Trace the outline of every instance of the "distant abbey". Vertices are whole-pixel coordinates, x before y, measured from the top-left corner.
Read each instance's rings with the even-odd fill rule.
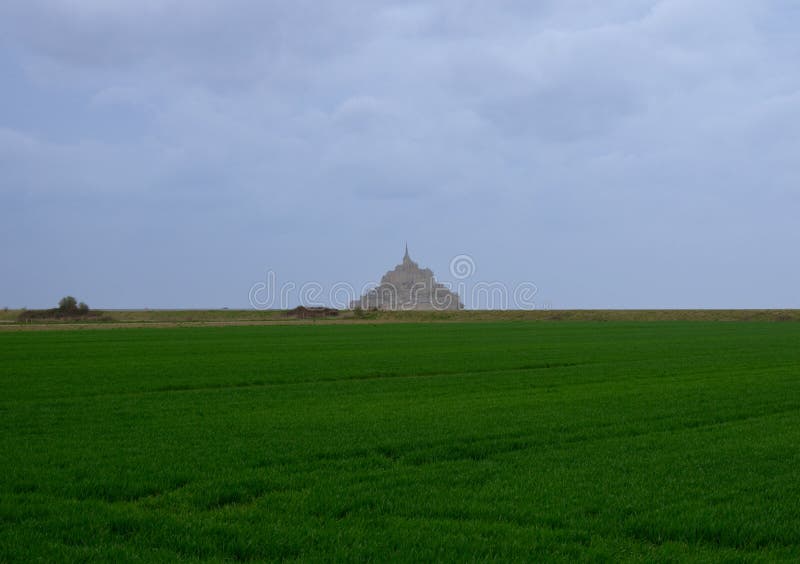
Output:
[[[411,259],[406,245],[405,254],[402,262],[382,277],[380,285],[364,294],[361,298],[353,301],[350,306],[354,308],[389,310],[454,310],[463,309],[463,305],[460,301],[458,294],[451,291],[445,286],[436,282],[433,273],[430,269],[421,269],[418,264]]]

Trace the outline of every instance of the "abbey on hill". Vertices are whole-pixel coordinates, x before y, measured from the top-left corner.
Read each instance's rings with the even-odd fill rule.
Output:
[[[352,308],[391,310],[454,310],[463,309],[463,305],[460,301],[458,294],[453,292],[442,284],[436,282],[433,273],[430,269],[421,269],[417,263],[411,259],[406,245],[405,253],[402,262],[383,276],[379,285],[366,293],[359,299],[352,301]]]

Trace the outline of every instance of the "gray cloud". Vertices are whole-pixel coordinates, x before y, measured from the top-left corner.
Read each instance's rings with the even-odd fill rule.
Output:
[[[69,291],[98,306],[246,305],[248,286],[272,267],[285,278],[364,282],[391,266],[405,238],[422,262],[445,273],[451,255],[472,253],[487,279],[536,281],[542,297],[558,307],[665,306],[796,306],[800,269],[787,259],[797,245],[799,104],[800,9],[788,1],[642,0],[478,3],[456,0],[438,3],[374,2],[82,2],[12,0],[0,6],[0,79],[5,86],[0,107],[0,205],[13,212],[0,229],[5,243],[0,299],[10,305],[47,306]]]

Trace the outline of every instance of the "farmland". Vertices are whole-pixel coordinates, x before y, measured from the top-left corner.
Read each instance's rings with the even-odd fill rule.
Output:
[[[88,319],[45,319],[19,320],[25,310],[0,310],[0,330],[34,330],[45,329],[141,327],[253,325],[295,324],[300,323],[379,323],[478,322],[521,321],[603,321],[626,322],[681,321],[781,321],[800,321],[800,309],[769,310],[745,309],[722,310],[718,309],[646,310],[627,309],[615,310],[556,310],[546,309],[512,310],[406,311],[367,311],[339,310],[337,316],[311,320],[302,318],[287,310],[221,309],[198,310],[164,309],[104,310],[97,312],[97,317]]]
[[[798,560],[800,547],[800,324],[792,322],[582,321],[475,321],[467,323],[371,323],[115,329],[104,331],[5,331],[0,339],[0,561],[153,560],[469,560]]]

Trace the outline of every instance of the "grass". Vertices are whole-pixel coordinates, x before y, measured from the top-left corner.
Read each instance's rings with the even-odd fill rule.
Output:
[[[0,561],[169,560],[521,560],[796,561],[800,554],[800,326],[794,323],[582,322],[567,323],[493,322],[208,327],[87,331],[4,332],[0,342]]]
[[[233,309],[193,310],[156,310],[105,310],[97,312],[98,318],[83,320],[35,320],[31,322],[20,322],[18,318],[22,310],[0,311],[0,330],[16,330],[26,328],[74,327],[78,328],[132,326],[174,326],[199,325],[312,323],[405,322],[413,323],[430,322],[488,322],[511,321],[598,321],[621,322],[680,321],[800,321],[800,310],[793,309],[775,310],[747,310],[743,309],[723,310],[704,309],[668,310],[663,309],[649,310],[473,310],[447,311],[367,311],[360,313],[343,309],[338,317],[322,320],[299,319],[279,310],[237,310]]]

